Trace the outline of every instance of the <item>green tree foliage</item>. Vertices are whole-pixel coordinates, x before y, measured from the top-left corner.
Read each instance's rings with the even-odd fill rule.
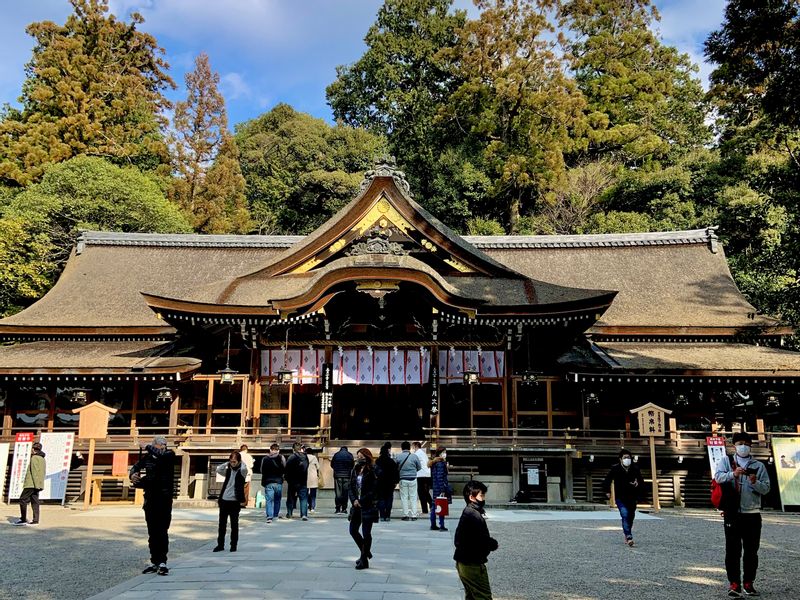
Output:
[[[564,155],[582,144],[586,128],[584,116],[585,101],[572,80],[566,77],[561,59],[557,54],[548,17],[549,2],[542,0],[480,0],[475,3],[481,11],[479,18],[468,22],[458,32],[458,43],[452,48],[443,50],[442,54],[460,84],[439,113],[439,122],[462,131],[468,145],[479,150],[478,161],[492,180],[489,201],[512,233],[518,231],[520,216],[533,211],[562,181],[565,171]]]
[[[186,75],[187,99],[176,104],[174,115],[174,131],[172,145],[175,167],[178,175],[170,188],[170,198],[188,214],[196,231],[204,233],[246,233],[251,229],[244,191],[245,183],[239,167],[237,149],[227,129],[227,118],[224,99],[218,89],[219,75],[212,71],[207,54],[202,53],[196,58],[194,70]]]
[[[639,165],[655,159],[674,158],[710,140],[710,132],[704,121],[706,114],[702,88],[696,76],[697,67],[691,63],[687,55],[678,53],[676,49],[662,44],[651,28],[659,17],[650,0],[564,0],[559,7],[559,21],[566,29],[571,66],[577,82],[587,101],[589,119],[593,126],[590,137],[589,155],[618,161],[628,165]]]
[[[53,247],[52,258],[57,265],[65,260],[80,230],[85,229],[133,232],[190,232],[191,228],[177,207],[168,201],[153,180],[132,167],[121,168],[99,158],[82,156],[48,167],[41,182],[31,186],[13,198],[3,211],[3,216],[23,220],[29,232],[46,235]]]
[[[705,48],[707,57],[718,65],[710,76],[711,86],[709,97],[717,112],[722,164],[726,177],[717,188],[716,197],[720,205],[720,224],[735,279],[740,288],[760,309],[782,317],[796,325],[800,324],[800,190],[800,161],[797,154],[800,137],[800,113],[798,107],[800,96],[800,57],[797,52],[800,41],[800,9],[796,0],[752,1],[729,0],[721,27],[709,36]]]
[[[0,221],[0,316],[6,316],[17,312],[43,295],[53,283],[56,268],[50,257],[53,251],[52,243],[45,233],[30,231],[28,220],[20,216],[1,216]]]
[[[748,125],[764,114],[775,124],[796,128],[800,126],[800,62],[797,55],[800,44],[800,7],[796,0],[729,0],[721,28],[710,35],[705,46],[706,56],[718,66],[711,76],[712,89],[711,94],[728,126]]]
[[[365,38],[367,50],[355,64],[337,67],[337,78],[327,89],[327,97],[336,119],[352,126],[363,127],[374,133],[387,136],[390,151],[396,156],[408,175],[413,189],[425,200],[432,196],[430,175],[437,172],[436,165],[441,145],[440,134],[432,125],[439,108],[453,90],[453,81],[438,55],[442,49],[452,47],[456,42],[456,31],[465,21],[465,11],[449,12],[453,0],[386,0],[379,10],[375,24],[369,30]]]
[[[235,138],[239,149],[242,172],[247,183],[248,200],[256,228],[262,233],[279,233],[302,234],[311,232],[356,195],[364,172],[378,155],[385,153],[385,142],[382,137],[344,125],[332,127],[321,120],[296,111],[286,104],[280,104],[264,115],[237,126]]]
[[[27,78],[22,87],[21,111],[7,111],[0,127],[0,180],[22,185],[39,180],[47,164],[63,161],[80,154],[98,155],[119,164],[131,164],[148,170],[168,161],[168,154],[160,129],[165,124],[161,112],[170,105],[161,92],[174,84],[166,73],[168,67],[154,37],[136,30],[144,19],[134,12],[129,24],[107,14],[109,0],[70,0],[74,10],[63,26],[48,21],[31,24],[26,31],[36,39],[32,58],[26,67]]]

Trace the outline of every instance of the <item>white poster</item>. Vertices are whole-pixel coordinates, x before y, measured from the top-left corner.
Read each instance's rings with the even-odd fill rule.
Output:
[[[539,468],[528,468],[527,471],[527,475],[528,485],[532,486],[536,486],[540,485],[539,474]]]
[[[707,437],[706,441],[708,449],[709,461],[711,472],[711,476],[713,477],[717,470],[718,464],[725,459],[726,455],[725,444],[725,438],[716,436],[712,437]]]
[[[0,490],[5,489],[5,484],[7,469],[7,462],[8,454],[10,446],[9,443],[0,443]],[[2,502],[2,492],[0,492],[0,502]]]
[[[17,433],[15,437],[15,445],[9,489],[9,502],[20,497],[29,463],[34,437],[34,433]]]
[[[74,441],[74,432],[59,433],[42,433],[40,439],[45,455],[46,467],[44,487],[39,496],[41,500],[63,500],[65,496]]]

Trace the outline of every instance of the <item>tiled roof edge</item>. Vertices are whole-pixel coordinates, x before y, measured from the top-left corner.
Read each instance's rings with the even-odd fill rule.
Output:
[[[272,248],[283,249],[291,246],[306,236],[227,235],[179,234],[102,232],[94,231],[82,231],[78,239],[77,252],[80,254],[86,246],[138,246],[161,247],[207,247],[230,248]]]
[[[712,252],[717,252],[717,243],[716,226],[703,229],[661,232],[569,235],[494,236],[464,236],[465,240],[480,248],[501,249],[562,248],[621,247],[674,245],[689,244],[708,244]]]
[[[708,228],[682,231],[610,234],[507,236],[462,236],[465,240],[480,249],[586,248],[653,246],[692,244],[708,244],[712,252],[717,252],[716,226]],[[87,245],[102,246],[208,247],[231,248],[287,248],[302,240],[306,236],[274,235],[216,235],[194,234],[129,233],[85,231],[79,236],[77,252],[81,253]]]

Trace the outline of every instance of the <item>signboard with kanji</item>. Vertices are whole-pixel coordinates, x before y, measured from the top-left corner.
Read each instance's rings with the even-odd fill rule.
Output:
[[[65,496],[68,477],[74,443],[74,432],[47,432],[41,434],[40,438],[45,454],[46,471],[45,475],[44,488],[40,493],[40,500],[63,500]]]
[[[662,408],[652,403],[649,403],[640,407],[629,411],[633,414],[637,414],[638,418],[639,432],[641,436],[651,436],[655,437],[664,435],[666,431],[666,420],[665,415],[670,414],[672,411]]]

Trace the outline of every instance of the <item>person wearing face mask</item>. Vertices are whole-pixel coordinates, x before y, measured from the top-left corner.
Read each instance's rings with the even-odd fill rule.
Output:
[[[372,557],[371,549],[372,543],[371,530],[378,517],[377,502],[377,477],[372,454],[368,448],[361,448],[357,453],[355,465],[351,473],[351,478],[349,484],[349,499],[352,505],[350,515],[349,532],[359,549],[360,556],[355,565],[356,570],[369,569],[369,561]]]
[[[143,446],[144,453],[130,469],[129,478],[134,485],[139,484],[144,490],[144,510],[148,533],[148,541],[150,553],[150,563],[142,572],[166,576],[169,572],[167,565],[167,557],[169,542],[168,532],[171,522],[171,515],[174,490],[174,471],[175,453],[167,447],[167,441],[164,436],[156,435],[151,443]]]
[[[489,553],[498,549],[498,541],[491,537],[486,523],[484,506],[487,487],[481,481],[471,480],[466,483],[463,493],[466,504],[459,521],[454,537],[456,569],[465,591],[465,600],[492,600],[492,594],[486,565]]]
[[[607,498],[611,498],[611,483],[614,483],[615,500],[621,519],[625,542],[628,546],[633,547],[634,543],[632,535],[632,530],[638,499],[644,488],[644,481],[637,465],[633,464],[632,455],[627,449],[622,448],[618,454],[619,462],[612,467],[602,482],[602,486]]]
[[[720,485],[732,483],[739,495],[738,511],[726,509],[723,514],[725,538],[725,564],[729,585],[729,597],[754,596],[759,595],[753,585],[757,571],[762,521],[760,512],[761,508],[761,498],[770,491],[770,482],[765,466],[751,456],[752,438],[747,432],[740,432],[733,435],[735,454],[727,460],[719,461],[714,477]]]
[[[242,455],[238,450],[230,453],[229,461],[218,466],[216,470],[217,474],[225,477],[218,501],[219,507],[219,520],[217,544],[213,552],[223,551],[226,534],[227,522],[229,518],[231,525],[230,552],[237,552],[239,529],[238,525],[241,506],[246,505],[245,485],[248,473],[248,466],[242,462]]]

